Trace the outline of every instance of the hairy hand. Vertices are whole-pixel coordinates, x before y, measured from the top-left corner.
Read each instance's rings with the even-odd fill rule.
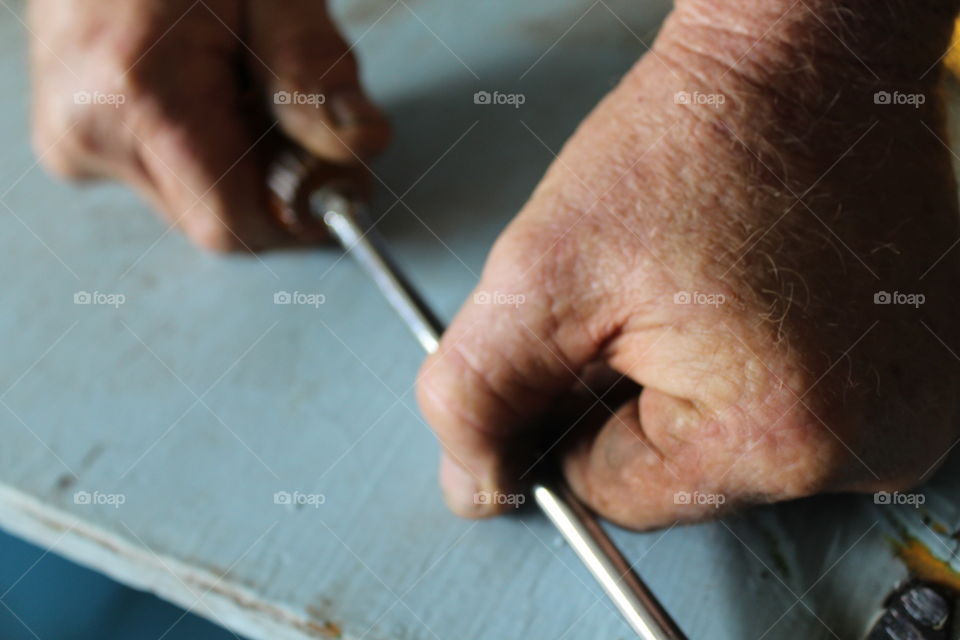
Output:
[[[718,0],[681,1],[652,49],[586,120],[562,151],[524,209],[497,241],[478,287],[420,373],[419,402],[445,448],[441,479],[450,507],[466,516],[496,514],[498,499],[477,499],[477,492],[509,492],[531,478],[531,467],[544,454],[562,453],[564,472],[576,494],[603,515],[630,528],[646,528],[709,517],[735,505],[784,500],[826,491],[870,491],[911,487],[929,476],[955,439],[953,418],[958,382],[957,336],[958,228],[957,198],[938,95],[936,62],[946,45],[952,15],[947,3],[893,3],[882,19],[897,25],[870,25],[875,7],[862,1],[797,3],[760,1],[736,7]],[[603,394],[594,384],[612,374],[637,384],[625,399]]]
[[[336,163],[352,163],[383,148],[388,135],[386,121],[359,88],[356,63],[320,0],[213,0],[197,4],[184,0],[31,0],[29,16],[34,87],[34,135],[40,159],[57,174],[73,178],[116,178],[136,186],[165,217],[199,245],[214,250],[253,250],[313,240],[318,236],[295,237],[268,215],[265,171],[280,142],[281,132],[321,157]]]

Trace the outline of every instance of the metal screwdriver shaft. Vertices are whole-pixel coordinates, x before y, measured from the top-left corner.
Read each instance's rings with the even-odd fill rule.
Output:
[[[649,590],[636,575],[594,517],[560,481],[533,483],[532,492],[538,505],[574,550],[640,638],[644,640],[685,640],[685,636]],[[343,247],[373,279],[382,293],[405,322],[428,354],[437,350],[443,328],[441,324],[391,260],[377,238],[360,224],[349,201],[334,189],[320,189],[310,197],[311,215],[323,220]]]

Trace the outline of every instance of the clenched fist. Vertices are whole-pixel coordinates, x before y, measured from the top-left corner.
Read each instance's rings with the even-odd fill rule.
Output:
[[[268,214],[265,170],[285,136],[333,163],[354,164],[384,147],[388,134],[387,122],[359,88],[356,62],[320,0],[209,0],[199,3],[182,0],[30,0],[29,12],[34,89],[34,133],[39,156],[57,174],[75,178],[116,178],[136,186],[165,217],[202,247],[217,250],[254,250],[318,239],[322,229],[308,230],[296,238]]]
[[[477,500],[478,492],[512,492],[531,479],[535,462],[559,454],[573,491],[602,515],[631,528],[648,528],[704,518],[736,505],[789,499],[827,491],[869,491],[910,487],[928,478],[954,442],[958,375],[958,208],[940,98],[938,60],[946,47],[957,2],[844,0],[782,1],[680,0],[652,49],[582,124],[490,254],[481,282],[422,371],[418,389],[421,406],[445,448],[440,477],[450,506],[465,516],[496,514],[499,500]],[[611,378],[637,384],[625,398],[603,392]]]

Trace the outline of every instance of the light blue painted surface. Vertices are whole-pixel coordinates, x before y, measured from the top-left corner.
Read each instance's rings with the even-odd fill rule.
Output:
[[[55,183],[36,170],[28,143],[22,26],[0,6],[0,195],[0,290],[0,441],[0,525],[259,639],[319,637],[324,623],[338,624],[347,638],[406,640],[481,638],[630,638],[629,632],[549,526],[534,513],[483,523],[460,522],[445,511],[434,485],[437,445],[418,414],[410,391],[421,356],[415,343],[356,269],[333,250],[228,258],[200,254],[162,226],[132,194],[117,186],[78,189]],[[381,227],[399,258],[441,313],[449,318],[473,286],[491,242],[528,195],[552,156],[580,119],[641,53],[667,7],[664,2],[413,2],[390,5],[364,0],[338,4],[361,54],[368,82],[397,124],[396,144],[374,167],[383,182],[372,208],[377,214],[411,189]],[[933,550],[947,556],[956,543],[933,538],[915,510],[874,507],[869,497],[835,497],[765,508],[719,523],[640,535],[615,531],[616,541],[693,639],[856,637],[903,570],[891,556],[888,540],[897,519],[930,539]],[[952,529],[959,525],[956,482],[943,472],[927,494],[929,511]],[[475,91],[523,92],[528,100],[520,110],[473,105]],[[321,508],[288,509],[272,502],[275,491],[295,491],[325,494]],[[273,305],[278,290],[323,293],[327,302],[319,309]],[[73,305],[74,292],[123,292],[127,302],[118,309]],[[124,494],[122,507],[75,505],[77,490]]]
[[[106,577],[72,563],[55,554],[0,533],[0,592],[5,607],[0,607],[0,638],[10,640],[156,640],[162,637],[166,640],[243,640],[232,633],[196,616],[189,614],[148,594],[127,589]]]

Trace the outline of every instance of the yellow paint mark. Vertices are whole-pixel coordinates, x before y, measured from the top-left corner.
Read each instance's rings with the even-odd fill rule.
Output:
[[[907,537],[904,541],[894,543],[897,554],[913,574],[920,579],[944,586],[954,590],[960,591],[960,574],[947,563],[934,555],[922,542],[912,537]]]
[[[956,76],[960,77],[960,19],[958,19],[955,25],[951,46],[943,60],[948,69]]]

